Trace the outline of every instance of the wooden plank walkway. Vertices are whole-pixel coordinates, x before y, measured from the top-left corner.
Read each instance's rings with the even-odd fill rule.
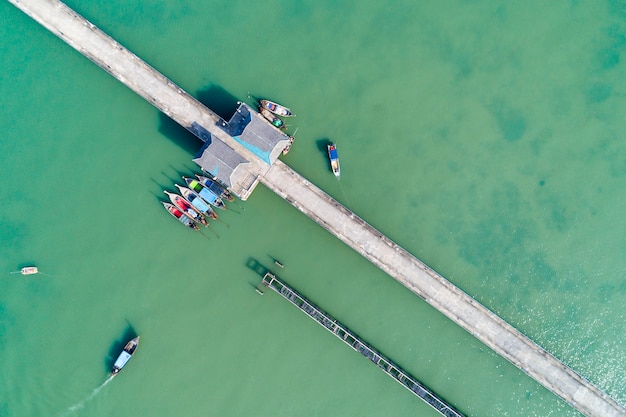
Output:
[[[310,301],[272,273],[268,272],[263,277],[262,283],[280,295],[346,344],[375,364],[385,373],[421,399],[445,417],[465,417],[461,413],[416,379],[398,365],[368,344],[355,333]]]
[[[332,233],[413,292],[418,295],[491,348],[585,415],[591,417],[626,417],[626,409],[564,364],[388,238],[280,161],[269,166],[215,125],[218,121],[215,114],[176,85],[67,6],[56,0],[7,0],[136,92],[184,127],[190,130],[193,123],[198,123],[251,162],[245,177],[260,181],[295,207]]]

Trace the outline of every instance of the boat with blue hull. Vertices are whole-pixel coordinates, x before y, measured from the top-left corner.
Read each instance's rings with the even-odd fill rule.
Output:
[[[216,180],[200,174],[196,174],[195,176],[201,184],[216,194],[221,198],[231,202],[235,200],[234,196],[224,187],[220,184]]]
[[[186,177],[182,177],[185,182],[189,188],[193,191],[207,203],[214,207],[222,209],[227,209],[222,199],[215,193],[201,184],[200,182],[195,179]]]
[[[179,209],[188,217],[197,223],[208,227],[208,222],[199,210],[194,207],[180,195],[173,193],[164,190],[164,192],[170,199],[171,203],[175,205]]]
[[[340,177],[340,167],[338,155],[336,145],[332,143],[331,143],[327,145],[328,154],[331,168],[335,176],[338,178]]]
[[[134,354],[138,346],[140,337],[138,336],[127,342],[122,351],[118,356],[112,367],[111,376],[115,376],[121,371],[131,358]]]
[[[217,220],[218,216],[208,203],[207,203],[196,193],[190,189],[179,184],[175,184],[183,198],[196,209],[202,213],[206,217]]]

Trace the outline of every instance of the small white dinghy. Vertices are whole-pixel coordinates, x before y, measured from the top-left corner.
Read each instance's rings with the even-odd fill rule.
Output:
[[[29,275],[39,274],[38,267],[34,266],[28,266],[22,268],[18,271],[9,272],[12,274],[16,274]]]
[[[30,266],[26,267],[23,267],[20,271],[21,274],[24,275],[31,275],[36,274],[39,272],[37,267],[35,266]]]

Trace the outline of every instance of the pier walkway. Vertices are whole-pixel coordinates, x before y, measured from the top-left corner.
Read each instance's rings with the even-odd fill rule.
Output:
[[[375,364],[384,372],[402,385],[445,417],[465,417],[463,415],[395,363],[369,345],[357,335],[295,290],[268,271],[263,278],[262,283],[283,297],[349,346]]]
[[[230,184],[233,192],[245,200],[257,183],[261,182],[391,276],[538,382],[588,417],[626,417],[626,409],[564,364],[380,232],[280,161],[277,156],[289,142],[286,136],[270,149],[262,149],[267,161],[254,152],[254,144],[246,144],[243,136],[230,136],[225,121],[91,23],[57,0],[7,0],[136,92],[163,112],[206,142],[210,140],[220,148],[233,150],[239,155],[233,166]],[[253,111],[249,116],[256,121],[257,115]]]
[[[197,159],[200,163],[208,160],[213,164],[202,167],[215,175],[219,165],[220,174],[228,172],[219,179],[244,201],[257,185],[259,179],[290,143],[289,137],[267,123],[255,112],[249,112],[246,122],[255,133],[246,135],[243,128],[237,132],[231,131],[237,126],[232,126],[177,85],[63,3],[56,0],[8,0],[29,16],[124,84],[158,109],[195,135],[205,143]],[[243,113],[248,110],[245,105],[236,110]],[[216,154],[211,157],[206,156],[212,151]],[[267,138],[272,138],[273,143],[268,143]],[[263,124],[267,127],[259,130]]]
[[[626,417],[626,409],[509,324],[376,229],[307,180],[281,161],[277,161],[262,179],[262,183],[370,261],[441,312],[489,347],[586,416],[603,417]]]

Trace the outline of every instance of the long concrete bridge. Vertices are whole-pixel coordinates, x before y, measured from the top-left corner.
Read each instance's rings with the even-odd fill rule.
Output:
[[[262,183],[430,304],[488,346],[583,414],[590,417],[626,417],[626,409],[577,373],[528,338],[345,207],[276,158],[288,141],[279,138],[265,160],[223,128],[225,123],[221,118],[128,50],[64,4],[56,0],[8,0],[13,4],[71,46],[87,57],[180,124],[201,137],[203,132],[209,132],[213,141],[236,152],[243,162],[232,173],[233,190],[245,200],[258,181]]]

